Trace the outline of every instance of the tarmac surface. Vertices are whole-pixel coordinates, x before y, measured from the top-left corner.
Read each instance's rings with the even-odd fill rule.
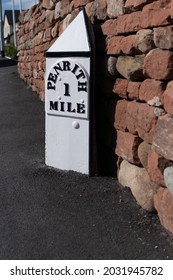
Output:
[[[38,98],[19,78],[15,62],[5,59],[0,59],[0,188],[0,260],[20,260],[24,259],[37,260],[70,259],[89,260],[93,259],[104,260],[130,260],[142,259],[146,260],[173,259],[173,236],[161,226],[156,214],[147,213],[137,205],[128,188],[122,188],[113,177],[90,177],[73,172],[61,171],[46,166],[44,162],[44,104]]]

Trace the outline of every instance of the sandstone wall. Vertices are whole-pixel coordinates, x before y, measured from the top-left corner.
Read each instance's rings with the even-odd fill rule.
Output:
[[[18,52],[19,58],[18,69],[21,78],[37,92],[43,101],[44,95],[45,52],[73,19],[77,14],[82,6],[85,6],[86,11],[93,25],[96,41],[96,83],[95,87],[96,103],[96,116],[98,159],[101,171],[106,166],[108,170],[115,170],[115,165],[118,164],[118,178],[121,184],[130,188],[138,203],[148,211],[157,211],[161,222],[167,229],[173,232],[173,5],[172,0],[73,0],[43,0],[37,5],[20,15],[20,23],[18,35]]]

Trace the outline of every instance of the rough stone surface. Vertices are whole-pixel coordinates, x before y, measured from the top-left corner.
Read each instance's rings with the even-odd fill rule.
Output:
[[[118,16],[123,14],[123,8],[125,0],[107,0],[107,13],[109,18],[116,18]]]
[[[141,25],[140,22],[142,13],[141,11],[137,11],[130,14],[119,16],[117,20],[117,33],[120,34],[126,34],[132,32],[136,32],[140,30],[141,29]]]
[[[154,209],[154,203],[153,199],[154,195],[155,194],[158,187],[157,185],[151,182],[148,174],[145,168],[141,168],[131,164],[128,162],[124,160],[125,161],[122,161],[118,175],[118,179],[121,185],[126,186],[130,188],[133,195],[137,201],[140,206],[144,209],[148,211],[153,211]]]
[[[57,2],[59,3],[56,3],[54,14],[55,14],[55,19],[58,19],[60,17],[61,13],[61,1]]]
[[[149,152],[151,148],[151,145],[147,143],[144,141],[139,145],[138,150],[138,156],[143,167],[145,168],[147,167],[148,155]]]
[[[166,186],[169,190],[172,195],[173,195],[173,166],[169,166],[171,167],[166,167],[164,170],[164,181]]]
[[[47,9],[53,9],[55,4],[54,3],[52,0],[42,0],[42,6]]]
[[[150,51],[146,56],[144,60],[143,71],[144,75],[152,79],[161,80],[171,80],[173,76],[173,52],[165,50],[161,50],[157,48]]]
[[[112,36],[117,34],[117,30],[116,25],[117,27],[116,23],[116,19],[110,19],[106,21],[101,25],[101,29],[103,33],[103,35]]]
[[[148,154],[147,170],[150,177],[151,181],[156,183],[156,184],[164,186],[165,185],[163,175],[163,170],[166,165],[167,165],[167,161],[160,155],[157,153],[152,149],[151,149]]]
[[[159,97],[161,98],[163,94],[165,88],[165,84],[161,81],[156,80],[152,79],[147,79],[142,82],[139,92],[139,99],[143,101],[147,101],[151,100],[155,97]]]
[[[154,196],[154,205],[158,213],[161,224],[168,230],[173,233],[173,196],[169,191],[167,188],[159,188],[157,192]]]
[[[154,96],[153,98],[147,101],[147,105],[148,104],[151,106],[158,107],[162,106],[161,98],[157,96]],[[161,108],[155,108],[154,112],[156,116],[164,115],[162,114],[165,113],[165,111]]]
[[[107,1],[105,0],[95,0],[94,5],[95,13],[96,17],[100,20],[105,20],[107,16]]]
[[[150,143],[152,143],[157,119],[156,115],[154,113],[154,108],[150,107],[149,105],[133,101],[128,103],[127,108],[127,114],[126,118],[127,122],[127,127],[129,131],[133,134],[138,134],[140,138],[142,138],[145,142]]]
[[[102,68],[102,72],[104,76],[104,77],[110,79],[108,78],[114,79],[118,77],[119,75],[119,74],[116,68],[117,58],[112,56],[110,56],[106,57],[108,56],[104,57],[101,63],[102,67],[100,68]]]
[[[117,131],[117,136],[115,152],[117,155],[130,162],[138,164],[140,161],[137,154],[137,150],[139,145],[141,141],[139,137],[135,136],[128,132]]]
[[[143,79],[142,68],[143,70],[143,56],[133,56],[135,57],[129,56],[119,56],[117,62],[116,66],[119,73],[125,78],[129,80],[135,81]]]
[[[113,92],[117,94],[122,97],[126,98],[127,97],[127,93],[128,81],[126,79],[122,79],[118,78],[118,80],[117,78],[113,88]]]
[[[169,50],[173,49],[173,26],[164,26],[166,27],[162,27],[154,28],[154,40],[156,47],[162,49],[171,49]]]
[[[121,36],[114,36],[110,38],[108,38],[107,43],[107,54],[110,55],[120,55],[121,53],[122,39],[125,37]]]
[[[120,100],[118,101],[117,101],[115,109],[115,114],[114,127],[119,130],[124,131],[124,132],[127,131],[126,117],[126,113],[128,101],[124,100]]]
[[[172,115],[173,115],[173,81],[170,81],[167,85],[165,92],[164,90],[163,98],[164,108],[166,112]]]
[[[153,142],[153,146],[157,153],[158,153],[164,157],[169,160],[173,160],[173,151],[172,147],[173,139],[173,117],[167,114],[166,115],[160,116],[157,123],[155,130]]]
[[[138,100],[139,98],[139,92],[141,84],[141,82],[137,82],[129,81],[127,88],[127,95],[129,99],[133,99]]]
[[[127,0],[125,4],[125,8],[131,8],[135,10],[141,9],[147,4],[151,2],[153,0]]]
[[[149,29],[142,29],[138,31],[136,35],[135,47],[141,51],[142,53],[146,53],[150,51],[150,50],[154,48],[155,44],[154,46],[153,33],[153,31]]]

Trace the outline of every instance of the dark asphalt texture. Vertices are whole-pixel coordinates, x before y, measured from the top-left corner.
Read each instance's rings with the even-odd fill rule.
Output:
[[[44,105],[38,98],[19,78],[14,61],[0,59],[0,188],[0,259],[7,260],[38,259],[42,260],[55,259],[83,259],[87,260],[102,259],[120,260],[125,259],[173,259],[173,236],[160,225],[157,215],[148,213],[140,208],[136,203],[128,188],[122,188],[117,182],[115,178],[107,177],[90,177],[73,172],[65,172],[45,166],[44,159]]]

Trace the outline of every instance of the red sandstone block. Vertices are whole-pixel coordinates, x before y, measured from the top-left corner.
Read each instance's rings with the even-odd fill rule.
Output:
[[[54,8],[55,4],[54,5],[54,1],[50,0],[42,0],[42,7],[46,9],[50,9],[50,10]]]
[[[158,213],[159,218],[162,225],[168,230],[173,233],[173,196],[169,191],[167,188],[161,188],[163,187],[159,188],[157,192],[154,196],[154,204],[156,209]]]
[[[128,161],[132,163],[138,164],[140,161],[137,154],[137,150],[139,145],[141,141],[137,136],[135,136],[128,132],[117,131],[117,138],[115,152],[117,155]]]
[[[117,55],[121,54],[121,51],[122,39],[125,37],[121,36],[114,36],[110,38],[108,38],[107,43],[107,54],[110,55]]]
[[[73,0],[73,7],[76,8],[83,6],[89,3],[90,2],[94,1],[92,0]]]
[[[151,2],[151,0],[127,0],[124,7],[127,8],[131,8],[135,10],[140,10],[147,4]]]
[[[153,49],[146,55],[144,59],[143,72],[145,76],[153,79],[160,80],[171,80],[173,76],[173,52],[165,50],[155,49]]]
[[[61,3],[61,9],[60,14],[61,18],[64,18],[67,14],[71,12],[73,3],[72,1],[72,4],[70,4],[71,0],[63,0]]]
[[[138,100],[139,98],[139,92],[141,84],[141,82],[137,82],[129,81],[127,89],[127,94],[128,98]]]
[[[119,100],[116,104],[115,110],[115,114],[114,127],[118,130],[125,131],[123,132],[127,131],[126,116],[127,107],[128,101],[124,100]]]
[[[169,160],[173,160],[173,147],[172,149],[173,141],[173,121],[172,116],[171,116],[167,114],[166,115],[160,116],[157,123],[155,130],[153,142],[153,146],[157,153]]]
[[[154,108],[150,106],[147,104],[140,103],[133,101],[128,103],[127,108],[127,116],[126,114],[127,126],[128,130],[133,134],[138,134],[140,138],[142,138],[145,142],[150,143],[152,143],[157,119],[154,112]]]
[[[126,98],[127,96],[127,89],[128,83],[129,81],[125,79],[122,79],[118,78],[118,80],[117,78],[113,88],[113,92],[121,96],[122,97]]]
[[[161,81],[156,80],[152,79],[147,79],[142,82],[139,92],[139,99],[146,102],[153,99],[155,97],[159,97],[161,101],[165,87],[165,84]]]
[[[150,149],[148,153],[147,167],[147,171],[150,177],[151,181],[159,185],[165,186],[163,185],[165,185],[164,181],[164,177],[161,168],[163,167],[160,165],[165,165],[165,159],[154,151],[155,150]]]
[[[137,11],[130,14],[123,15],[118,17],[117,22],[117,33],[120,34],[132,32],[135,32],[141,29],[141,19],[142,13],[141,11]]]
[[[126,54],[127,55],[134,55],[138,53],[139,53],[135,46],[136,39],[136,35],[130,35],[128,36],[127,36],[123,38],[121,44],[122,42],[121,49],[122,53]]]
[[[148,1],[153,3],[149,3],[149,4],[144,6],[143,10],[146,11],[152,10],[156,10],[168,8],[168,9],[172,7],[171,6],[172,0],[159,0],[155,1]]]
[[[138,51],[135,47],[136,37],[135,35],[130,35],[125,37],[123,36],[114,36],[112,37],[107,39],[107,54],[110,55],[118,55],[123,53],[127,55],[134,55],[139,52]]]
[[[167,85],[166,89],[163,95],[164,108],[167,113],[173,115],[173,81],[170,81]]]
[[[105,35],[110,36],[118,34],[117,33],[117,19],[110,19],[106,21],[101,25],[101,28],[104,36]]]
[[[117,22],[117,33],[120,34],[139,31],[141,29],[166,25],[171,24],[172,20],[171,19],[171,10],[169,9],[161,9],[157,10],[139,11],[130,14],[126,14],[118,17]]]
[[[170,15],[170,9],[160,9],[158,10],[147,10],[142,12],[141,17],[141,27],[144,28],[153,27],[162,26],[166,25],[171,24],[172,21]]]

